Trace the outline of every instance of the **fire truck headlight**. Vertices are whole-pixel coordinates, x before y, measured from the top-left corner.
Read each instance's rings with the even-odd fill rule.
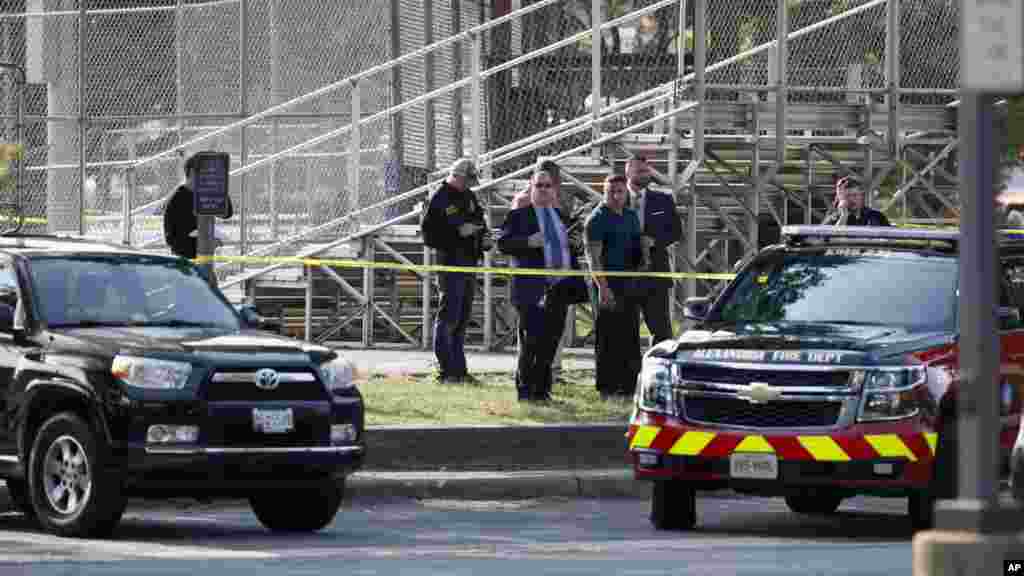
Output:
[[[638,379],[637,401],[640,409],[664,414],[673,415],[677,414],[676,394],[673,379],[673,365],[669,362],[659,359],[650,358],[645,361]]]
[[[858,420],[862,422],[896,420],[915,416],[920,410],[918,394],[925,381],[926,373],[922,368],[884,369],[867,371],[864,376],[864,383]]]

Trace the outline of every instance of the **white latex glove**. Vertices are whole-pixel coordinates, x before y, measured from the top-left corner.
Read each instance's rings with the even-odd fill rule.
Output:
[[[542,232],[537,232],[528,237],[528,246],[535,248],[543,248],[545,239]]]
[[[461,237],[468,237],[474,235],[477,231],[481,229],[480,225],[472,223],[464,223],[458,227],[458,231]]]

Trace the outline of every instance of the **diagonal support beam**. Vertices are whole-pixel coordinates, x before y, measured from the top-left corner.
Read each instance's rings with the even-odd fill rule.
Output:
[[[346,280],[329,267],[324,265],[317,266],[328,276],[340,285],[345,292],[358,301],[359,304],[364,307],[370,304],[370,300],[361,292],[356,289]],[[419,341],[412,337],[388,314],[375,302],[372,305],[373,309],[379,313],[381,317],[407,340],[414,344],[419,344]]]
[[[946,158],[951,152],[957,148],[960,140],[953,140],[942,149],[931,162],[929,162],[924,168],[914,172],[912,179],[899,189],[897,191],[885,208],[887,210],[893,204],[901,199],[904,194],[921,180],[924,174],[929,172]]]
[[[951,174],[940,165],[936,165],[933,171],[937,173],[955,185],[959,185],[960,180],[959,177]],[[931,159],[923,153],[910,146],[905,146],[904,150],[916,156],[919,161],[926,163],[930,161]]]

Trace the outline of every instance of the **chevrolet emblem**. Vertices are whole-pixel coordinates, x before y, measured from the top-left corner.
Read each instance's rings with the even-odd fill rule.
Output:
[[[751,382],[739,395],[747,400],[751,403],[764,403],[776,400],[780,398],[782,393],[780,389],[763,382]]]

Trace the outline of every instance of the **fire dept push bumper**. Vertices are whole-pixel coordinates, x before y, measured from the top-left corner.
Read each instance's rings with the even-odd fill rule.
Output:
[[[815,487],[845,488],[855,492],[892,491],[902,492],[926,488],[930,480],[938,435],[927,428],[919,418],[896,423],[862,424],[827,433],[781,431],[777,432],[722,430],[693,426],[673,418],[640,412],[626,433],[630,460],[638,480],[674,479],[687,481],[699,489],[729,488],[764,495],[784,495],[792,488]]]

